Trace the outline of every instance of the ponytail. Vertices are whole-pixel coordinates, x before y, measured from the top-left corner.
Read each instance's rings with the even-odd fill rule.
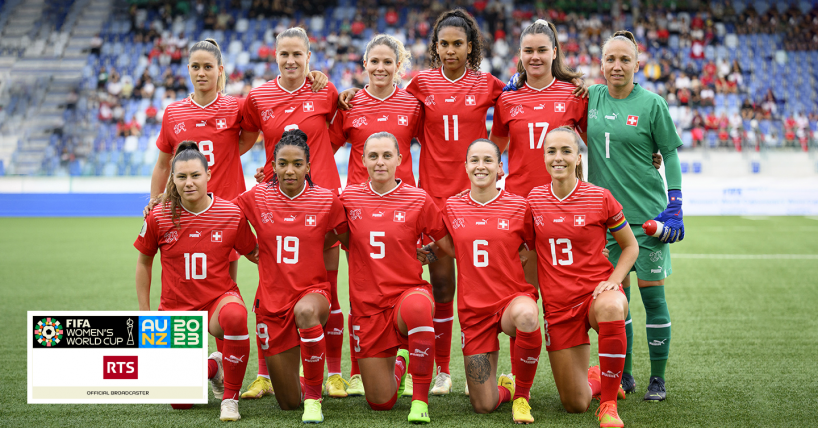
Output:
[[[218,43],[212,38],[205,39],[207,40],[196,42],[190,49],[189,54],[192,55],[195,51],[203,50],[212,54],[215,58],[218,66],[223,66],[222,54]],[[226,86],[226,75],[223,69],[221,70],[217,81],[217,91],[223,94]]]
[[[602,54],[602,58],[604,58],[605,53],[607,46],[611,41],[618,40],[629,42],[633,45],[634,55],[634,60],[638,59],[639,52],[638,45],[633,34],[629,31],[625,30],[621,30],[615,32],[612,36],[607,39],[603,45],[601,50]]]
[[[182,207],[182,200],[174,181],[174,176],[175,164],[179,161],[187,161],[197,159],[203,164],[206,173],[208,170],[208,163],[206,158],[200,151],[196,141],[187,140],[182,142],[177,146],[176,153],[171,162],[171,169],[166,186],[165,194],[160,195],[157,199],[157,203],[163,205],[163,214],[166,214],[168,209],[172,214],[171,219],[173,224],[179,229],[181,228],[180,220]]]
[[[556,56],[552,62],[551,67],[552,76],[558,80],[568,82],[572,81],[572,79],[581,77],[583,73],[573,70],[567,66],[562,49],[557,38],[557,31],[555,25],[542,19],[539,19],[528,26],[522,33],[520,37],[520,44],[522,52],[522,42],[524,37],[530,34],[545,34],[551,41],[552,45],[556,50]],[[517,87],[520,87],[526,82],[527,78],[526,72],[520,57],[517,64],[517,72],[519,75],[515,83]]]

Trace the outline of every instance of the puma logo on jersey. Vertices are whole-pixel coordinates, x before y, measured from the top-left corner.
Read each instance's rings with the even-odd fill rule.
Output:
[[[554,218],[553,221],[555,223],[560,223],[564,222],[565,218],[566,217],[562,217],[558,218]]]
[[[262,222],[265,223],[274,223],[273,213],[266,212],[261,214]]]
[[[290,216],[284,219],[284,221],[288,222],[292,222],[295,221],[296,217],[296,215],[290,215]]]
[[[384,115],[383,117],[377,119],[378,122],[384,122],[388,121],[389,117],[388,115]]]
[[[290,107],[292,108],[285,109],[285,113],[292,113],[295,109],[295,107]]]
[[[601,372],[601,375],[607,377],[612,378],[616,378],[620,377],[621,373],[621,371],[614,373],[613,371],[609,370],[605,371],[607,372]]]
[[[450,103],[454,103],[456,100],[456,96],[453,95],[446,99],[445,98],[445,102]]]
[[[205,127],[206,125],[206,120],[202,120],[201,122],[196,123],[196,127]]]
[[[224,360],[230,362],[234,364],[238,364],[244,362],[243,360],[246,356],[247,355],[243,355],[239,358],[231,354],[230,356],[224,358]]]
[[[520,357],[520,361],[527,364],[537,364],[539,360],[539,358],[537,357],[528,357],[524,359]]]
[[[665,339],[661,341],[657,340],[654,340],[650,342],[649,341],[649,345],[654,346],[660,346],[664,345],[667,340],[668,339]]]
[[[180,132],[185,131],[186,131],[185,127],[184,122],[183,122],[176,124],[174,127],[174,131],[177,136]]]
[[[616,120],[617,116],[617,113],[613,113],[612,115],[606,115],[605,118],[609,120]]]
[[[354,128],[358,128],[365,125],[368,125],[366,117],[360,117],[353,120],[352,125]]]
[[[425,99],[424,104],[427,106],[437,105],[436,104],[434,99],[434,95],[430,95]]]
[[[410,356],[421,357],[426,357],[428,356],[428,352],[430,348],[426,348],[425,350],[420,350],[416,348],[414,351],[415,352],[410,353]]]
[[[481,219],[481,220],[476,222],[476,225],[484,225],[488,224],[488,220],[486,219]]]
[[[192,233],[188,236],[192,238],[197,238],[201,237],[201,232],[199,231],[194,232],[196,233]]]
[[[372,217],[375,218],[379,218],[383,217],[384,213],[384,211],[379,211],[376,213],[372,213]]]
[[[217,128],[220,129],[226,128],[227,124],[227,123],[226,119],[222,118],[217,118],[219,119],[215,119],[215,123]]]
[[[515,117],[519,114],[520,114],[524,113],[523,106],[521,105],[516,105],[518,106],[514,106],[510,111],[510,115],[511,117]]]
[[[275,116],[272,109],[269,109],[261,111],[261,117],[263,121],[267,121],[267,120],[275,117]]]
[[[544,104],[539,104],[538,106],[534,107],[534,110],[543,110],[544,108]]]
[[[362,214],[360,209],[353,209],[355,210],[351,210],[348,212],[348,216],[350,221],[357,220],[362,218]]]
[[[321,362],[321,361],[323,358],[323,352],[321,355],[317,356],[310,356],[309,358],[305,358],[304,361],[305,362],[312,363],[316,363]]]
[[[465,227],[465,221],[462,219],[455,219],[453,220],[452,221],[453,229],[455,229],[455,230],[462,227]]]

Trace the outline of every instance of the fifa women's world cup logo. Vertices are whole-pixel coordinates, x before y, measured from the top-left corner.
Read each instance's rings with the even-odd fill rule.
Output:
[[[44,318],[36,324],[34,334],[36,339],[42,346],[49,347],[57,345],[63,339],[63,328],[61,324],[58,320],[50,318]]]
[[[134,344],[133,335],[132,337],[133,323],[134,325],[133,320],[129,318],[126,322],[126,324],[128,335],[127,345],[132,345]]]

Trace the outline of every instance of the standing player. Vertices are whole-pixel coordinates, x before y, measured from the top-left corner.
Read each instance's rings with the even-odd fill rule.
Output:
[[[621,206],[607,190],[582,181],[580,146],[581,140],[578,134],[568,126],[551,130],[545,140],[545,165],[552,178],[551,184],[535,187],[528,198],[535,224],[537,263],[545,317],[546,346],[557,389],[564,408],[570,413],[587,412],[593,396],[599,396],[601,403],[597,413],[601,427],[624,427],[617,411],[617,396],[625,398],[620,383],[626,345],[625,322],[629,305],[620,285],[638,255],[638,245],[625,219]],[[607,231],[611,232],[622,251],[616,270],[602,254]],[[590,354],[589,337],[587,331],[591,328],[597,331],[600,365],[586,370]]]
[[[162,288],[159,310],[176,311],[208,311],[208,333],[224,341],[223,350],[212,353],[208,360],[208,377],[212,382],[214,397],[222,400],[220,420],[240,420],[237,400],[246,368],[249,351],[249,338],[247,326],[247,312],[237,286],[229,274],[229,259],[234,249],[255,261],[257,256],[256,241],[243,214],[235,205],[207,192],[207,184],[211,177],[206,156],[201,153],[195,141],[185,141],[178,145],[177,154],[173,159],[165,194],[147,216],[142,229],[134,245],[139,251],[136,273],[136,288],[140,310],[150,310],[150,292],[152,264],[157,250],[161,250]],[[189,408],[188,405],[174,405],[175,408]]]
[[[526,242],[533,242],[533,225],[530,209],[525,199],[504,190],[497,189],[496,182],[502,167],[499,148],[489,140],[478,139],[469,146],[465,166],[472,187],[468,194],[449,198],[444,213],[456,250],[459,291],[458,296],[458,314],[462,332],[462,345],[470,400],[477,413],[493,412],[502,402],[513,400],[512,415],[515,423],[530,423],[534,421],[528,403],[542,345],[537,304],[538,292],[534,286],[526,282],[518,253]],[[496,375],[499,346],[497,335],[501,331],[516,339],[512,365],[516,378],[500,375],[498,387],[494,386]]]
[[[275,174],[270,183],[261,183],[238,197],[237,202],[258,234],[260,245],[259,259],[260,281],[254,302],[257,341],[269,367],[277,401],[283,410],[293,410],[299,407],[303,392],[305,399],[302,421],[308,423],[322,423],[321,396],[326,348],[323,324],[327,322],[330,309],[330,285],[325,268],[314,263],[323,253],[326,236],[330,234],[335,241],[335,234],[346,232],[347,224],[342,205],[331,191],[314,185],[311,178],[310,149],[307,143],[307,135],[300,129],[285,131],[273,152],[275,160]],[[299,385],[299,357],[303,364],[304,372],[303,385]]]
[[[671,324],[664,289],[664,279],[672,273],[669,244],[684,239],[681,185],[681,169],[676,149],[682,144],[669,113],[666,100],[634,83],[633,77],[639,66],[637,45],[632,34],[626,31],[618,31],[603,45],[601,68],[608,85],[594,85],[590,89],[588,124],[589,152],[589,179],[594,183],[609,190],[623,206],[639,244],[639,256],[634,266],[646,314],[646,331],[651,364],[651,376],[644,400],[660,401],[666,398],[665,375],[671,335]],[[632,327],[628,316],[628,349],[622,384],[625,391],[634,391],[636,387],[632,374]],[[651,218],[664,223],[664,234],[659,238],[647,236],[639,226]],[[661,152],[664,158],[667,183],[667,194],[661,175],[651,165],[651,153]],[[608,241],[611,260],[616,266],[620,257],[619,248],[609,234]],[[630,279],[628,274],[623,281],[626,296],[630,296]]]
[[[306,133],[312,157],[311,177],[317,185],[338,194],[341,186],[327,127],[337,111],[337,89],[330,83],[314,94],[307,80],[311,51],[308,37],[303,29],[297,27],[285,30],[276,37],[276,59],[280,72],[278,77],[250,91],[244,109],[243,129],[250,132],[262,131],[264,137],[267,160],[262,174],[267,177],[273,177],[274,147],[286,130],[299,129]],[[327,385],[329,396],[345,396],[344,383],[340,375],[340,365],[344,323],[336,292],[339,251],[337,246],[324,252],[324,261],[331,287],[331,313],[326,325],[327,343],[327,361],[330,378]]]
[[[349,236],[342,236],[342,241],[349,250],[350,294],[350,331],[355,341],[354,351],[358,359],[367,401],[373,410],[390,410],[403,392],[407,364],[414,380],[413,399],[408,421],[416,423],[429,423],[428,396],[433,372],[435,339],[432,319],[434,308],[430,285],[422,279],[422,266],[418,259],[416,244],[422,235],[438,243],[445,253],[453,255],[451,241],[438,208],[426,192],[396,178],[395,173],[402,160],[397,139],[388,132],[372,134],[364,145],[363,163],[369,172],[370,182],[347,186],[341,196],[349,221]],[[397,350],[401,344],[408,345],[408,349]]]

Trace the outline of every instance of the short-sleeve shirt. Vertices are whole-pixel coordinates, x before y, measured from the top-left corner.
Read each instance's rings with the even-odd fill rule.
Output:
[[[458,312],[461,325],[468,327],[501,310],[504,299],[517,293],[529,293],[537,297],[538,291],[525,281],[525,274],[519,258],[519,249],[521,245],[532,242],[534,237],[532,216],[528,204],[524,198],[503,190],[492,200],[484,204],[474,201],[469,194],[449,198],[444,211],[446,225],[453,239],[457,258]]]
[[[332,122],[330,128],[331,139],[336,146],[349,142],[351,146],[348,166],[347,185],[363,183],[368,180],[368,172],[362,164],[363,147],[368,137],[375,133],[385,131],[394,135],[397,139],[402,160],[396,172],[396,177],[412,185],[416,182],[412,170],[411,141],[421,132],[422,118],[422,104],[412,95],[400,88],[395,87],[394,92],[384,99],[377,98],[368,92],[367,88],[358,91],[352,100],[353,108],[347,112],[339,110]]]
[[[676,150],[682,143],[668,110],[667,103],[662,97],[636,84],[629,96],[621,100],[610,97],[606,85],[594,85],[589,88],[588,123],[589,181],[610,191],[623,206],[625,214],[632,225],[640,225],[656,216],[664,210],[667,204],[665,185],[660,173],[652,166],[652,154],[657,152],[668,153]]]
[[[156,142],[157,147],[164,153],[174,154],[177,146],[183,141],[190,140],[197,142],[200,150],[208,160],[208,167],[211,172],[211,179],[208,183],[208,190],[225,199],[232,200],[245,190],[245,185],[239,151],[239,137],[241,129],[243,100],[219,93],[216,99],[206,106],[200,106],[189,97],[172,103],[166,108],[162,120],[162,127]]]
[[[288,91],[279,85],[280,76],[250,91],[244,106],[244,117],[242,128],[251,132],[261,131],[265,142],[266,160],[263,173],[268,180],[274,176],[274,170],[272,165],[275,145],[279,142],[283,133],[291,129],[300,129],[308,135],[307,143],[310,149],[311,177],[314,183],[324,188],[336,191],[341,187],[327,125],[336,114],[338,94],[335,86],[331,83],[316,93],[312,92],[311,85],[307,79],[299,89],[292,92]]]
[[[346,211],[349,224],[349,278],[351,313],[357,316],[371,316],[393,307],[402,293],[413,287],[431,287],[422,277],[423,270],[416,253],[418,240],[423,234],[435,241],[444,237],[448,234],[438,207],[425,191],[402,182],[395,188],[384,194],[375,193],[368,182],[346,187],[340,197]]]
[[[469,188],[470,184],[464,166],[467,150],[470,143],[479,138],[487,138],[486,119],[488,109],[494,106],[505,85],[490,74],[467,69],[461,77],[455,80],[448,79],[441,68],[421,71],[407,86],[406,90],[413,95],[424,104],[424,119],[421,146],[419,187],[423,188],[443,206],[447,198]]]
[[[571,92],[576,88],[573,84],[554,79],[551,84],[541,89],[535,89],[526,84],[518,90],[505,92],[500,96],[493,118],[492,134],[501,137],[510,137],[508,148],[509,154],[508,176],[505,181],[505,189],[518,195],[527,195],[534,187],[550,183],[550,176],[546,169],[543,158],[544,152],[543,148],[545,137],[549,131],[561,126],[570,126],[580,133],[585,132],[586,127],[587,99],[575,97]]]
[[[577,187],[567,196],[561,200],[554,195],[550,184],[534,188],[527,198],[534,220],[536,243],[538,280],[545,310],[556,311],[581,302],[603,281],[607,281],[614,269],[609,260],[603,256],[602,251],[606,244],[606,234],[609,229],[616,230],[626,223],[621,207],[608,190],[579,180]]]
[[[316,186],[312,187],[306,184],[302,192],[292,198],[282,192],[277,184],[261,183],[239,196],[236,202],[252,224],[259,238],[259,284],[254,305],[256,312],[263,315],[281,316],[291,309],[300,295],[311,289],[322,289],[329,293],[329,284],[323,258],[325,235],[331,231],[341,234],[347,231],[346,219],[342,205],[331,191]]]
[[[234,249],[240,254],[247,254],[253,251],[256,245],[256,239],[240,209],[232,203],[210,194],[211,205],[201,213],[191,213],[182,206],[179,220],[180,229],[173,223],[169,203],[157,205],[150,211],[134,244],[141,253],[153,257],[157,251],[161,251],[161,277],[162,285],[159,310],[200,310],[236,285],[229,275],[229,259]]]

